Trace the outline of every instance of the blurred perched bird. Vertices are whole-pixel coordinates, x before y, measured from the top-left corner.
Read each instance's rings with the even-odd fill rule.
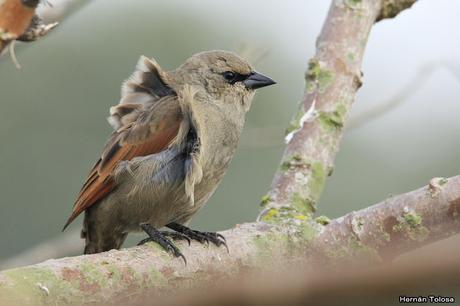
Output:
[[[274,84],[273,80],[257,72],[244,60],[232,53],[223,51],[210,51],[194,55],[176,70],[166,72],[153,60],[142,56],[133,75],[123,84],[120,103],[111,108],[108,120],[114,129],[99,160],[95,164],[79,194],[72,213],[64,227],[64,230],[81,212],[86,211],[81,237],[86,239],[85,254],[95,253],[120,248],[129,232],[144,230],[149,237],[140,242],[154,241],[176,256],[184,257],[169,238],[211,242],[219,246],[226,243],[221,234],[192,230],[185,226],[191,218],[206,202],[216,189],[234,154],[255,89]],[[174,231],[159,231],[164,226]]]

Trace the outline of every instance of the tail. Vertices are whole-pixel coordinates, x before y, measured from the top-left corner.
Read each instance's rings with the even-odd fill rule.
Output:
[[[66,231],[65,230],[70,224],[73,220],[75,218],[72,218],[72,215],[66,222],[61,231],[62,232]]]

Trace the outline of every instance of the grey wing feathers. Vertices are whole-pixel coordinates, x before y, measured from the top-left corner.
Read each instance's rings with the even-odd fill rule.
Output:
[[[123,83],[120,101],[118,105],[111,107],[110,112],[109,122],[115,130],[128,126],[132,122],[137,119],[140,113],[163,98],[169,96],[175,96],[176,94],[172,88],[168,86],[166,73],[164,72],[155,60],[141,56],[137,63],[135,71],[128,80]]]

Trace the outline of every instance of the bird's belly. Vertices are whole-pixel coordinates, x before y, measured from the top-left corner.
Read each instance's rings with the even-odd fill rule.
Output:
[[[185,179],[186,175],[184,159],[179,158],[169,161],[167,165],[159,168],[156,160],[145,159],[140,162],[133,161],[126,164],[128,170],[118,180],[119,186],[107,200],[106,210],[111,210],[111,214],[116,214],[117,218],[121,220],[124,232],[140,231],[139,223],[149,223],[156,228],[160,228],[171,222],[185,223],[206,203],[217,187],[228,165],[229,160],[215,160],[215,163],[209,163],[203,166],[203,176],[201,181],[194,186],[194,201],[185,193]]]

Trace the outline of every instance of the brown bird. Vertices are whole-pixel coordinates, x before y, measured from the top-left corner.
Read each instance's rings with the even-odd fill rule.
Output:
[[[89,254],[120,248],[128,233],[142,230],[149,236],[138,244],[154,241],[173,254],[184,258],[180,251],[169,238],[212,242],[218,246],[225,245],[225,239],[220,234],[189,229],[186,225],[194,214],[205,204],[219,184],[235,152],[245,120],[245,114],[249,110],[255,89],[274,84],[273,80],[254,71],[250,64],[233,53],[222,51],[211,51],[195,54],[176,70],[164,71],[156,61],[143,56],[139,59],[135,73],[123,84],[120,103],[110,109],[109,122],[114,128],[101,156],[92,169],[76,200],[72,213],[64,227],[64,230],[81,212],[86,211],[81,235],[86,241],[84,253]],[[160,231],[164,226],[174,231]]]

